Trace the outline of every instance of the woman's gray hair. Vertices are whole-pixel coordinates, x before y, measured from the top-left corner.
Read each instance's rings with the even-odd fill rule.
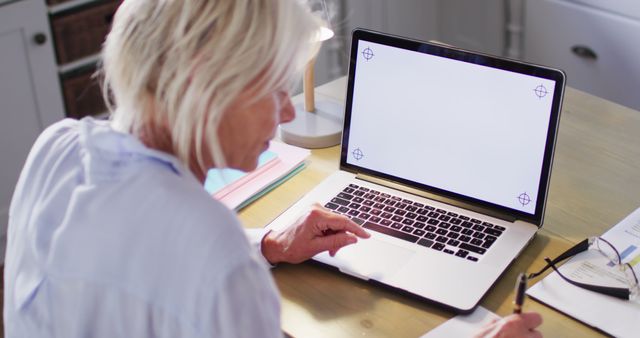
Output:
[[[222,114],[233,100],[244,90],[250,88],[257,91],[253,97],[257,99],[278,89],[290,90],[307,62],[316,54],[319,45],[312,43],[320,24],[318,17],[312,14],[307,5],[298,0],[125,0],[115,15],[112,28],[103,46],[102,57],[103,94],[108,103],[113,126],[119,130],[137,135],[154,132],[153,128],[164,128],[175,155],[187,165],[196,160],[202,171],[206,174],[207,159],[213,160],[217,166],[225,166],[217,130]]]

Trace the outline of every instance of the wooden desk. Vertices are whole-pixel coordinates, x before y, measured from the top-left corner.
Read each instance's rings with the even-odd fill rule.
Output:
[[[544,266],[544,256],[555,256],[587,236],[601,233],[640,205],[640,112],[627,108],[567,87],[562,115],[544,227],[488,293],[481,305],[503,316],[511,313],[515,279],[519,272],[536,270]],[[393,292],[318,266],[308,263],[297,265],[283,265],[274,269],[273,274],[282,294],[282,324],[285,331],[296,337],[417,337],[455,315],[426,302],[398,295]],[[338,146],[326,149],[313,150],[309,166],[299,174],[241,212],[240,216],[246,227],[263,227],[331,173],[337,169],[340,150]],[[532,300],[525,302],[525,311],[534,310],[542,313],[545,321],[540,330],[548,337],[596,337],[602,334],[554,310]],[[318,97],[344,98],[346,82],[343,78],[317,88]]]

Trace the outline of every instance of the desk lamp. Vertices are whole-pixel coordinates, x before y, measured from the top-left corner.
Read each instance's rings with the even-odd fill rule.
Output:
[[[280,136],[283,141],[287,143],[305,148],[324,148],[340,144],[343,125],[343,121],[344,107],[341,103],[324,99],[316,101],[314,90],[314,74],[315,58],[308,63],[304,72],[303,83],[304,103],[294,105],[296,109],[296,118],[291,122],[280,125]],[[316,42],[326,41],[334,36],[334,32],[330,27],[322,26],[316,36]],[[326,6],[323,0],[324,12],[326,16]],[[329,19],[322,22],[328,23]]]

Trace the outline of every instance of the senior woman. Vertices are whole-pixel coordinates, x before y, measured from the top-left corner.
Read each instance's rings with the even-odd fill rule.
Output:
[[[333,255],[342,247],[370,235],[346,218],[317,207],[282,233],[270,233],[254,242],[258,249],[254,251],[234,213],[210,197],[201,186],[210,167],[230,167],[248,171],[256,168],[258,155],[266,149],[279,124],[295,118],[288,91],[299,71],[318,49],[311,44],[319,24],[308,8],[296,0],[125,0],[117,12],[102,53],[105,96],[111,103],[111,120],[63,120],[46,129],[33,146],[19,180],[11,203],[5,277],[4,321],[6,337],[280,337],[280,301],[266,263],[301,262],[326,249]],[[528,333],[539,324],[538,317],[516,316],[488,327],[486,333]]]

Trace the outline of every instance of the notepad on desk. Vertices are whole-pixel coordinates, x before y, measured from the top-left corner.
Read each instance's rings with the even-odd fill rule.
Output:
[[[305,165],[305,160],[310,154],[309,150],[289,145],[276,141],[272,141],[267,151],[261,154],[258,161],[258,167],[254,171],[247,173],[233,169],[212,169],[208,171],[204,186],[206,191],[231,209],[239,210],[278,186],[303,169]]]
[[[638,337],[640,314],[640,299],[630,300],[623,300],[586,290],[572,285],[565,281],[557,273],[553,272],[530,288],[527,292],[531,297],[572,317],[591,326],[617,337]],[[575,256],[560,267],[561,272],[579,282],[590,284],[620,287],[625,287],[624,283],[616,277],[617,273],[613,264],[609,264],[607,259],[594,250],[589,250]],[[620,254],[623,263],[630,263],[637,275],[640,271],[640,207],[604,234],[602,236],[616,247]]]

